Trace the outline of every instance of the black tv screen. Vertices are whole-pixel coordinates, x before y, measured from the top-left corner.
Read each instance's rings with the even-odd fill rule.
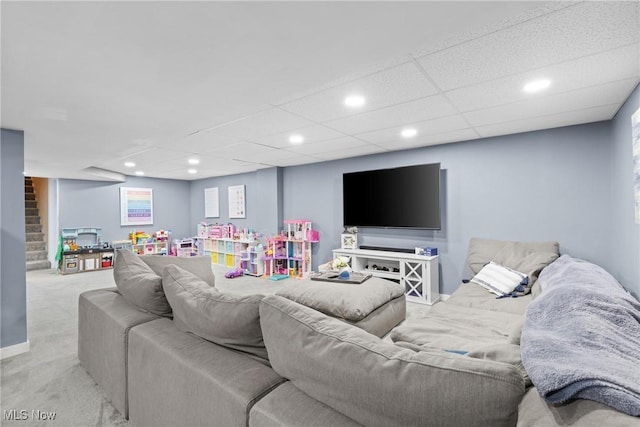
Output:
[[[344,226],[393,228],[441,229],[440,208],[440,163],[347,173],[343,173],[343,220]]]

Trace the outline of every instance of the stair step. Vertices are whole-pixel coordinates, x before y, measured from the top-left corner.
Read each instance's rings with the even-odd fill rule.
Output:
[[[36,250],[34,251],[26,251],[25,253],[25,257],[27,261],[46,260],[47,258],[47,251],[45,250]]]
[[[25,234],[26,238],[26,242],[37,242],[42,241],[44,240],[44,236],[42,232],[31,232],[27,231]],[[37,226],[40,227],[41,229],[41,226]]]
[[[35,241],[26,241],[25,246],[26,251],[45,251],[46,249],[46,242],[42,241],[43,240],[37,241],[33,240]]]
[[[29,208],[25,207],[25,216],[38,216],[39,214],[37,207],[35,208]]]
[[[25,223],[28,224],[40,224],[40,217],[38,216],[25,216]]]
[[[25,200],[35,200],[35,194],[33,193],[25,193]]]
[[[40,224],[25,224],[25,232],[28,233],[41,233],[42,231],[42,225]]]
[[[27,261],[26,264],[26,271],[43,270],[47,269],[51,269],[51,262],[48,260],[37,260],[35,261]]]
[[[36,209],[38,208],[37,201],[33,200],[25,200],[25,208],[27,209],[31,209],[35,208]]]
[[[34,188],[31,186],[25,186],[25,194],[33,194],[34,192]]]

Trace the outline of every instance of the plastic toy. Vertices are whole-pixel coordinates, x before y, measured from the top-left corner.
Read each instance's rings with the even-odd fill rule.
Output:
[[[242,276],[244,273],[242,269],[240,268],[235,268],[235,269],[228,271],[225,275],[226,278],[236,278]]]

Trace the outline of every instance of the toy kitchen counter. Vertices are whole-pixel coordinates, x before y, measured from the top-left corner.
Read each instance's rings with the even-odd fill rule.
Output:
[[[73,250],[62,251],[62,264],[60,269],[62,274],[68,274],[89,271],[95,271],[107,268],[111,268],[113,265],[114,249],[111,247],[84,247]]]

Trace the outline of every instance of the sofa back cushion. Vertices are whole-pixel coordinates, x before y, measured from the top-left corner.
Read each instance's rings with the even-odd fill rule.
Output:
[[[163,275],[164,268],[168,265],[172,264],[188,271],[211,286],[215,286],[215,277],[212,270],[211,259],[209,256],[182,257],[149,255],[144,255],[139,257],[159,276]]]
[[[116,252],[116,261],[113,272],[116,285],[120,293],[128,303],[143,311],[162,316],[171,316],[172,310],[165,296],[162,284],[162,277],[158,275],[136,254],[128,250],[117,249]]]
[[[479,273],[485,265],[492,261],[496,263],[527,275],[528,283],[522,294],[528,294],[534,285],[541,270],[559,257],[559,243],[554,241],[540,242],[516,242],[477,238],[470,239],[467,261],[470,268],[474,274]]]
[[[265,360],[267,359],[267,351],[264,345],[259,318],[259,305],[263,295],[241,296],[223,293],[189,272],[175,265],[169,265],[164,269],[163,278],[164,291],[173,310],[174,322],[178,328],[186,332],[190,332],[202,338],[220,345],[247,353]]]
[[[266,296],[260,306],[260,316],[264,339],[273,369],[303,392],[361,424],[369,426],[394,425],[475,425],[512,426],[516,424],[518,404],[525,391],[524,380],[516,368],[507,364],[473,358],[438,350],[416,351],[402,348],[386,342],[360,329],[279,296]]]

